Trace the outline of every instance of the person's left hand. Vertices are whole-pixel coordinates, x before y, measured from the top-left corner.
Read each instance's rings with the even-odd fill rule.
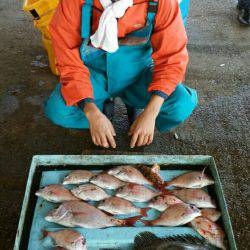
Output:
[[[147,110],[144,110],[137,118],[130,128],[129,135],[132,136],[131,141],[130,147],[133,148],[136,146],[142,146],[151,144],[153,140],[154,136],[155,125],[155,121],[156,117],[155,118],[155,113]]]

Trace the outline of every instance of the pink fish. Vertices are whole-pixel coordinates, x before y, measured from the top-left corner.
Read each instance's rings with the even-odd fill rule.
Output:
[[[60,225],[71,227],[75,227],[76,226],[86,228],[101,228],[117,226],[133,226],[135,223],[141,216],[134,217],[127,219],[123,220],[117,219],[108,215],[95,207],[83,202],[79,201],[73,202],[66,202],[61,204],[58,208],[53,210],[47,214],[45,218],[47,221],[56,223]]]
[[[220,227],[220,226],[208,219],[203,217],[199,217],[197,218],[196,218],[190,223],[195,230],[211,244],[217,247],[222,249],[226,249],[225,244],[225,234],[221,228]]]
[[[155,220],[150,221],[142,220],[141,220],[145,225],[150,226],[173,226],[171,227],[183,225],[188,223],[197,217],[201,215],[201,213],[199,209],[198,209],[194,206],[183,203],[179,203],[171,206],[167,209]]]
[[[41,197],[46,200],[50,202],[57,203],[74,200],[79,200],[78,198],[71,194],[72,193],[63,186],[63,185],[56,184],[54,185],[50,185],[46,186],[39,190],[35,193],[37,196]]]
[[[105,172],[102,172],[96,175],[91,178],[90,182],[102,188],[107,189],[116,189],[125,185],[125,183],[117,178]]]
[[[43,231],[43,236],[46,237],[51,237],[53,240],[56,246],[58,246],[64,248],[68,250],[87,250],[86,241],[84,237],[77,231],[75,230],[74,230],[65,229],[54,232],[50,231]]]
[[[221,213],[217,210],[213,208],[203,208],[205,209],[201,209],[202,218],[203,217],[204,217],[214,222],[218,220],[221,216]]]
[[[141,172],[137,169],[134,167],[130,165],[126,165],[124,166],[119,166],[112,169],[108,170],[108,174],[112,175],[121,180],[125,182],[134,183],[144,185],[149,184],[147,185],[152,185],[152,182],[145,178]]]
[[[83,200],[88,201],[92,200],[93,201],[99,201],[104,199],[110,197],[103,189],[93,184],[87,183],[89,184],[84,184],[77,187],[71,190],[72,194],[78,198]]]
[[[115,195],[118,197],[128,200],[132,202],[146,202],[150,200],[161,193],[157,192],[156,192],[142,185],[134,184],[135,183],[130,183],[118,189]]]
[[[204,173],[205,169],[202,171],[194,171],[186,173],[182,175],[176,177],[170,181],[165,183],[165,186],[171,186],[183,188],[200,188],[205,187],[205,186],[214,184],[214,183],[213,179],[212,179]]]
[[[159,211],[164,211],[169,207],[172,205],[174,205],[180,203],[184,203],[174,195],[166,193],[155,197],[151,200],[150,201],[148,205],[151,208],[153,208]]]
[[[151,208],[140,208],[133,205],[130,201],[117,197],[111,197],[101,201],[100,202],[98,205],[98,208],[109,213],[114,215],[129,214],[134,213],[138,213],[144,216],[148,215],[145,213]]]
[[[192,204],[199,208],[214,208],[216,207],[215,203],[209,195],[209,194],[204,191],[201,189],[177,189],[172,191],[173,194],[183,201],[187,203]]]
[[[84,183],[89,182],[89,181],[94,175],[95,174],[87,170],[74,170],[76,171],[72,171],[69,175],[64,178],[63,183],[64,185],[71,184],[80,184]]]

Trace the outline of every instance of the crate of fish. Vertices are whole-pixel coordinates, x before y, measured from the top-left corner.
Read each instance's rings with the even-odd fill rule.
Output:
[[[31,165],[14,248],[16,250],[24,249],[33,250],[52,249],[87,250],[128,249],[143,250],[172,249],[237,249],[229,216],[220,180],[213,157],[209,156],[128,155],[66,155],[60,156],[34,156]]]

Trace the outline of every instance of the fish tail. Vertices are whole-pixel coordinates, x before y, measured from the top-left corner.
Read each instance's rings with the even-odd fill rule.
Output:
[[[137,216],[126,219],[125,220],[124,226],[134,226],[137,221],[141,219],[140,218],[143,216],[139,215],[141,216]]]
[[[146,226],[152,226],[153,225],[152,221],[146,220],[139,220]]]
[[[164,189],[162,189],[161,192],[161,194],[165,195],[169,195],[172,194],[172,191]]]
[[[151,208],[141,208],[140,210],[140,214],[144,216],[142,217],[147,217],[147,211],[151,210],[149,209]]]
[[[171,182],[167,182],[165,181],[161,186],[164,188],[171,186]]]
[[[46,230],[42,230],[42,235],[41,239],[47,238],[46,237],[49,235],[49,231]]]

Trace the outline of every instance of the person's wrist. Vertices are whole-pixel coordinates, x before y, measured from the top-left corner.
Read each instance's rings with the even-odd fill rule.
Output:
[[[96,117],[99,113],[100,115],[100,111],[94,103],[85,103],[85,105],[83,111],[88,120],[91,120],[92,117]]]

